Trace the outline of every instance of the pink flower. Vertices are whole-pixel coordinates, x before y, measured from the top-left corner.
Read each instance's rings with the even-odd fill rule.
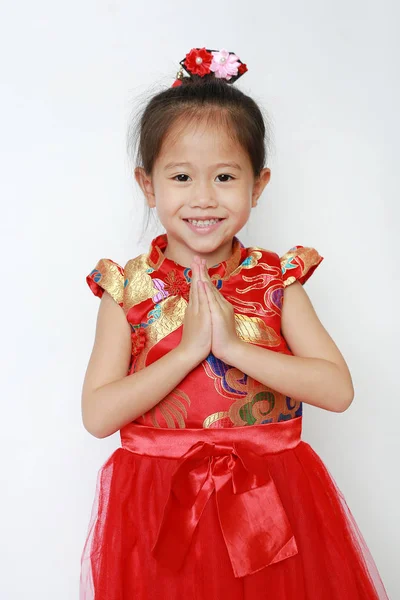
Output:
[[[230,54],[228,50],[222,49],[217,52],[212,52],[213,58],[210,68],[210,70],[215,73],[215,77],[220,78],[224,78],[228,80],[237,75],[240,63],[237,58],[239,57],[234,54]]]

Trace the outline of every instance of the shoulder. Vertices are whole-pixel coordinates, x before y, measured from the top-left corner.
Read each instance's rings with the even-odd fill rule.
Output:
[[[280,262],[284,288],[296,281],[303,285],[311,276],[324,259],[315,248],[307,246],[296,245],[282,255],[280,257]]]
[[[153,279],[158,273],[148,264],[148,254],[144,253],[136,257],[129,260],[125,265],[124,274],[125,279],[124,284],[124,293],[125,311],[128,312],[132,307],[140,304],[148,299],[153,297],[156,292]]]
[[[246,249],[247,253],[246,257],[241,264],[241,268],[246,267],[251,268],[260,265],[267,265],[273,267],[280,266],[280,258],[278,254],[272,250],[257,246],[251,246]]]
[[[122,306],[123,302],[123,294],[125,278],[124,269],[120,264],[109,258],[102,258],[97,261],[95,266],[86,277],[86,281],[93,294],[101,298],[106,290],[116,302]]]
[[[125,265],[124,270],[125,277],[128,273],[129,275],[150,273],[153,269],[150,268],[148,262],[148,253],[143,253],[129,260]]]
[[[326,343],[327,336],[307,293],[303,288],[304,283],[309,279],[323,259],[323,258],[315,248],[308,246],[296,245],[280,256],[282,280],[285,291],[283,298],[281,318],[281,331],[292,352],[299,356],[305,356],[310,352],[315,352],[319,342],[324,339]]]
[[[296,245],[282,255],[280,255],[273,250],[257,246],[252,246],[247,249],[247,257],[240,266],[249,268],[260,265],[264,268],[267,266],[274,269],[285,287],[297,281],[303,285],[309,279],[323,259],[323,258],[315,248],[308,246]]]

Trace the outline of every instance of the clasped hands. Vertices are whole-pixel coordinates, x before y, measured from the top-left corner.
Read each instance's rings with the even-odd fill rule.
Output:
[[[191,266],[192,272],[191,286],[188,309],[196,319],[200,321],[200,331],[197,332],[197,337],[206,347],[208,338],[210,346],[209,350],[216,357],[226,362],[230,352],[235,347],[241,343],[241,341],[236,332],[234,311],[233,307],[222,295],[211,280],[207,269],[205,260],[196,255],[193,259]],[[209,338],[206,336],[209,331]]]

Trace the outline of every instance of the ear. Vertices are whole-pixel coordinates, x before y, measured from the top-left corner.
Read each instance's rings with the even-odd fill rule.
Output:
[[[148,206],[152,208],[156,206],[155,196],[154,189],[151,177],[151,175],[148,175],[142,167],[136,167],[134,171],[135,178],[141,189],[146,199]]]
[[[259,177],[255,181],[253,188],[252,197],[252,207],[255,207],[257,204],[257,202],[263,191],[270,180],[271,172],[269,168],[265,168],[261,170]]]

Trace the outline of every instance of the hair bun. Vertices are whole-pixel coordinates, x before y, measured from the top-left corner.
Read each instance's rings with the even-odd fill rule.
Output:
[[[217,50],[208,49],[204,48],[192,48],[180,62],[181,67],[176,76],[176,79],[171,87],[176,87],[182,84],[184,79],[198,80],[222,79],[231,84],[235,82],[240,77],[248,70],[247,65],[242,62],[236,54],[225,49]],[[183,70],[187,72],[190,77],[184,77]]]

